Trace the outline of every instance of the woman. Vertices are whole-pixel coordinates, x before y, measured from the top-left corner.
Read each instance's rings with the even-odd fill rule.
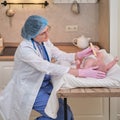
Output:
[[[26,21],[23,27],[21,33],[22,38],[23,36],[23,40],[18,47],[15,54],[14,61],[15,62],[12,80],[10,82],[7,86],[5,90],[1,93],[0,102],[0,110],[5,120],[29,120],[29,117],[32,109],[36,110],[37,111],[42,114],[42,116],[35,119],[38,120],[63,120],[63,102],[60,98],[59,101],[59,105],[60,105],[56,118],[52,118],[52,117],[47,115],[44,111],[51,92],[53,88],[53,87],[50,81],[52,75],[54,76],[58,76],[62,77],[65,73],[69,73],[75,75],[73,76],[88,77],[103,78],[105,77],[105,73],[97,70],[96,71],[97,67],[95,67],[87,69],[75,69],[53,63],[51,63],[51,58],[55,58],[57,60],[61,59],[66,60],[72,62],[76,59],[80,59],[83,57],[90,55],[92,52],[91,48],[87,48],[87,49],[81,52],[73,53],[69,53],[69,54],[62,51],[55,47],[50,41],[48,37],[49,28],[48,23],[46,19],[40,16],[35,15],[31,15]],[[71,111],[69,107],[68,112],[68,120],[73,120],[72,112]]]

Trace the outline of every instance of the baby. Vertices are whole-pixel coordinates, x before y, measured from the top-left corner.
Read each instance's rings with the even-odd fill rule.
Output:
[[[87,68],[97,66],[99,67],[98,70],[108,73],[106,72],[109,71],[118,61],[119,60],[118,57],[116,57],[110,62],[106,64],[105,65],[104,59],[104,55],[100,52],[98,47],[95,47],[93,54],[94,52],[94,54],[84,58],[80,60],[76,60],[76,66],[78,69],[81,68]]]

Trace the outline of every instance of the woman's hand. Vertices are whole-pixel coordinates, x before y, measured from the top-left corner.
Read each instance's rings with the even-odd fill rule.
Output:
[[[81,51],[76,53],[75,58],[76,59],[81,59],[88,56],[92,54],[92,50],[91,47],[89,47]]]
[[[93,67],[84,69],[83,69],[69,68],[71,69],[67,72],[77,77],[90,77],[94,78],[101,79],[106,77],[106,73],[104,72],[102,72],[96,69],[98,69],[98,66]]]
[[[78,70],[79,72],[79,77],[89,77],[101,79],[106,77],[106,73],[98,70],[97,71],[98,67],[99,66],[97,66],[93,67],[84,69],[80,69]]]

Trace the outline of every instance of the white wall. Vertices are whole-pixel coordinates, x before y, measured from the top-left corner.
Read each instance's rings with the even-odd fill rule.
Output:
[[[118,50],[119,60],[120,58],[120,33],[119,35],[120,31],[120,0],[117,1],[119,1],[118,6],[119,6],[118,9],[118,22],[119,20],[118,25]],[[120,65],[120,60],[119,63]]]
[[[110,53],[115,56],[119,56],[118,53],[118,52],[120,48],[119,49],[118,38],[118,32],[119,34],[118,27],[118,11],[119,3],[118,5],[119,0],[110,0]]]

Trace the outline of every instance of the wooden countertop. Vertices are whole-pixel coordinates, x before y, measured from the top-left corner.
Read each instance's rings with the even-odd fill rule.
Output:
[[[14,60],[14,56],[0,56],[0,61],[13,61]]]
[[[60,97],[64,98],[73,97],[120,97],[120,88],[75,88],[73,89],[60,89],[57,94],[59,98]]]

